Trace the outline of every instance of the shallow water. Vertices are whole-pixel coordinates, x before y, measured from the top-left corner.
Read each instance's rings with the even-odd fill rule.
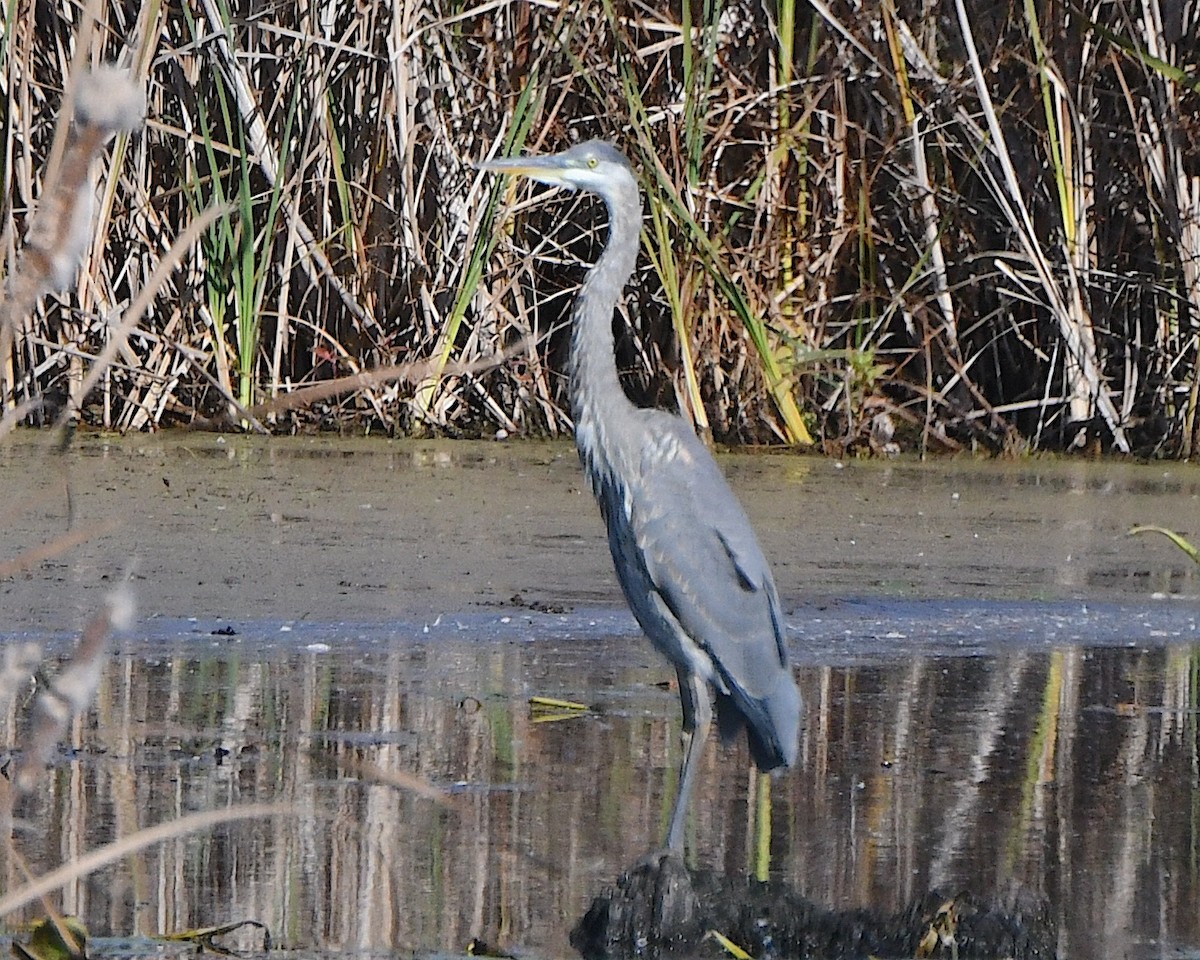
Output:
[[[594,894],[663,836],[678,760],[678,703],[666,670],[621,604],[598,520],[569,445],[251,442],[192,435],[164,440],[83,441],[63,471],[28,442],[0,450],[0,481],[8,492],[0,556],[7,559],[68,529],[65,489],[71,488],[72,530],[119,518],[121,527],[0,582],[7,638],[37,638],[55,659],[115,577],[133,562],[142,620],[114,645],[95,704],[24,814],[21,850],[37,872],[150,824],[239,802],[283,800],[295,805],[289,815],[229,824],[145,850],[68,887],[62,902],[97,934],[127,937],[250,917],[268,923],[277,943],[308,953],[461,951],[472,937],[537,956],[570,955],[565,935]],[[1200,945],[1199,585],[1192,564],[1163,538],[1125,538],[1131,523],[1164,523],[1196,535],[1200,472],[1186,465],[1118,466],[1071,462],[846,464],[783,456],[734,456],[725,463],[775,565],[807,715],[798,769],[771,782],[769,870],[822,904],[896,909],[935,884],[993,896],[1019,888],[1048,899],[1064,958],[1193,956]],[[688,835],[695,862],[730,872],[752,871],[764,810],[756,805],[744,746],[712,742]],[[530,696],[582,700],[585,715],[541,723]],[[3,744],[18,741],[22,703],[0,716]],[[444,790],[441,803],[410,786]]]

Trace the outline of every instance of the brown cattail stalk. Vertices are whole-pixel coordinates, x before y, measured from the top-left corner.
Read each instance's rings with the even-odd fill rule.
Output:
[[[144,92],[133,83],[128,73],[109,65],[90,70],[75,84],[72,108],[64,116],[74,115],[74,124],[57,171],[49,173],[39,206],[27,234],[26,243],[0,305],[0,356],[7,357],[17,324],[34,310],[38,300],[47,293],[67,289],[72,283],[91,238],[95,208],[95,187],[94,162],[107,143],[118,133],[128,133],[140,127],[145,113]],[[0,386],[5,393],[12,386],[5,384]]]

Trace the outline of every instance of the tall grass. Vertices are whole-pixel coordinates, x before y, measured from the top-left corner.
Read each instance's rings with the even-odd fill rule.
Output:
[[[239,209],[189,255],[188,272],[159,293],[138,335],[83,403],[83,420],[127,430],[214,419],[237,426],[251,402],[379,368],[432,360],[430,376],[414,391],[366,377],[360,389],[303,410],[276,405],[273,426],[555,434],[569,424],[562,369],[570,294],[604,234],[594,205],[553,205],[528,217],[502,218],[472,164],[502,148],[556,149],[585,136],[611,137],[635,160],[648,196],[645,265],[629,288],[630,331],[618,343],[629,390],[642,401],[679,406],[721,440],[823,442],[837,450],[866,448],[881,416],[894,423],[897,443],[911,449],[1101,448],[1188,457],[1197,444],[1200,218],[1194,7],[1122,0],[1080,13],[1017,0],[999,7],[963,0],[933,19],[898,1],[875,6],[708,0],[682,8],[603,3],[573,7],[344,4],[251,8],[241,0],[193,0],[176,7],[119,2],[108,8],[103,56],[146,65],[150,125],[101,164],[102,241],[91,246],[79,285],[14,328],[4,358],[3,408],[62,405],[109,336],[110,318],[139,291],[174,228],[203,203],[225,198]],[[50,125],[74,42],[68,15],[44,6],[0,26],[7,236],[24,237],[51,148]],[[518,231],[513,251],[550,239],[561,261],[484,256],[498,223]],[[475,365],[528,338],[538,343],[532,354],[489,370]]]

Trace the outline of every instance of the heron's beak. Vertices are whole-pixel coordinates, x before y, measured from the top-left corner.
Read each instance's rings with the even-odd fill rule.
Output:
[[[572,185],[566,178],[570,168],[559,156],[535,156],[530,157],[500,158],[486,161],[478,165],[478,169],[513,176],[525,176],[543,183],[574,189]]]

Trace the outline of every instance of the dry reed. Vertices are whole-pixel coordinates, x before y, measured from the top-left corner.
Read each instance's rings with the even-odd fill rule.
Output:
[[[557,434],[568,426],[561,373],[570,292],[602,238],[602,214],[590,203],[558,202],[512,220],[471,164],[499,149],[555,149],[583,136],[609,136],[629,151],[661,209],[631,291],[619,358],[637,400],[681,407],[723,440],[799,440],[808,431],[835,450],[865,448],[881,428],[907,449],[1078,447],[1188,456],[1197,441],[1200,185],[1195,6],[1126,0],[1074,10],[1030,3],[856,6],[708,0],[680,23],[677,8],[627,5],[279,6],[263,11],[224,0],[194,0],[180,7],[114,3],[101,34],[105,57],[145,70],[149,126],[115,153],[98,180],[98,233],[76,287],[17,326],[4,359],[4,413],[25,402],[29,420],[68,404],[88,364],[113,338],[113,320],[145,285],[180,224],[214,202],[235,209],[186,254],[187,271],[164,284],[141,325],[81,400],[84,421],[121,431],[190,422],[241,424],[248,408],[315,384],[435,358],[417,391],[375,381],[308,409],[276,409],[262,426],[279,431],[326,425],[406,432]],[[33,6],[0,41],[0,80],[5,87],[7,230],[15,238],[27,232],[74,26],[52,9]],[[539,348],[490,369],[513,344],[528,340]]]

